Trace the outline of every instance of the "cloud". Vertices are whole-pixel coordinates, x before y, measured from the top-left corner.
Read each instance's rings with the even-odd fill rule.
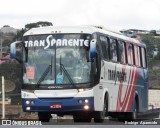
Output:
[[[105,26],[109,26],[115,28],[120,28],[118,29],[126,28],[149,29],[160,29],[160,1],[158,0],[110,0],[112,1],[104,0],[39,0],[5,0],[1,1],[0,8],[0,26],[3,26],[4,24],[8,24],[14,27],[19,27],[17,28],[23,27],[27,23],[41,21],[48,21],[53,22],[54,25],[76,25],[93,24],[97,24]]]

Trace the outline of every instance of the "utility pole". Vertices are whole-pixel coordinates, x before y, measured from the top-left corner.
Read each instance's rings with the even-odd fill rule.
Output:
[[[5,86],[4,83],[5,85],[4,80],[4,76],[2,76],[2,119],[5,119]]]
[[[2,39],[0,39],[0,50],[1,50],[0,54],[0,58],[2,58]]]

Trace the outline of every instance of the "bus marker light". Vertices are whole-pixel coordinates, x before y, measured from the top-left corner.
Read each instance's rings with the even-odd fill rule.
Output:
[[[79,92],[83,92],[85,90],[83,89],[78,89]]]

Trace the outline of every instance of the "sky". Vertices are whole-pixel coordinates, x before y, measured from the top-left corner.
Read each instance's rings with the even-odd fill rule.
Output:
[[[98,25],[119,30],[126,29],[136,29],[151,30],[155,29],[156,30],[160,30],[160,0],[0,0],[0,27],[3,27],[3,25],[9,25],[15,28],[24,28],[25,24],[41,21],[47,21],[52,22],[54,26],[63,26],[86,25]]]

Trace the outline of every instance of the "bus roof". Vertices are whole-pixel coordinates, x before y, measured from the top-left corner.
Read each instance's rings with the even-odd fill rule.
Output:
[[[24,34],[24,36],[33,35],[48,34],[52,34],[69,33],[79,33],[92,34],[96,32],[99,32],[107,35],[113,37],[123,40],[127,42],[131,42],[138,45],[142,46],[146,46],[145,44],[136,39],[128,37],[124,35],[119,32],[117,32],[104,28],[100,26],[101,27],[97,26],[93,26],[89,25],[91,26],[49,26],[45,27],[33,28],[28,31]]]

